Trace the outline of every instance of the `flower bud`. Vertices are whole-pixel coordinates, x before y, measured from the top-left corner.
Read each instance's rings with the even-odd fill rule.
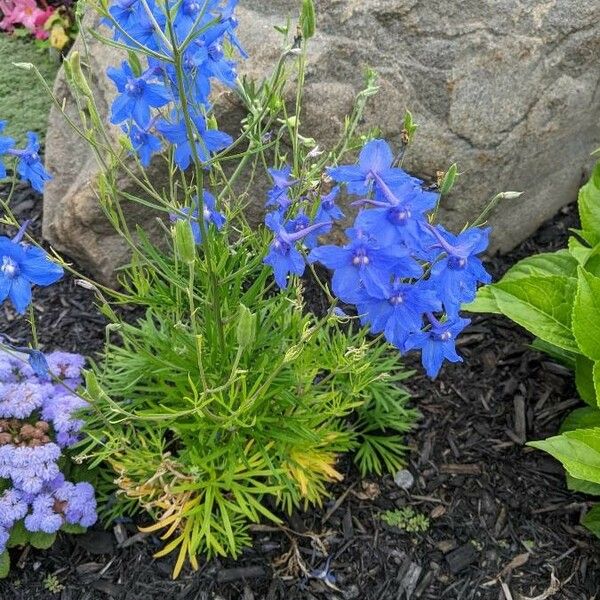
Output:
[[[177,220],[174,224],[174,239],[175,249],[178,256],[183,262],[189,265],[195,264],[196,256],[196,245],[193,237],[193,233],[190,224],[187,220]]]
[[[246,348],[254,341],[256,333],[256,314],[251,312],[245,305],[241,304],[240,307],[240,313],[237,328],[237,341],[240,348]]]

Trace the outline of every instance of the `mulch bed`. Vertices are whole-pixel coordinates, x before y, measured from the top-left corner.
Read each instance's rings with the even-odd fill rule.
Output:
[[[502,317],[476,317],[460,344],[466,363],[448,366],[434,383],[418,373],[407,383],[424,418],[408,440],[410,450],[407,468],[415,478],[411,489],[403,490],[389,476],[362,481],[348,460],[341,463],[347,479],[332,488],[331,499],[321,508],[292,515],[285,530],[267,526],[255,527],[254,546],[238,560],[213,560],[203,564],[199,572],[185,571],[176,582],[170,578],[173,559],[154,560],[151,555],[161,546],[158,538],[140,536],[133,524],[124,523],[109,531],[98,529],[81,536],[61,536],[49,551],[13,551],[14,568],[9,578],[0,584],[0,598],[8,600],[85,600],[115,598],[127,600],[292,599],[483,599],[516,600],[520,598],[592,600],[600,587],[600,544],[579,525],[580,516],[591,504],[590,499],[567,491],[561,466],[545,454],[525,446],[526,441],[554,435],[565,415],[579,404],[570,372],[529,348],[530,337]],[[40,337],[48,350],[59,348],[89,354],[103,345],[103,320],[94,309],[92,295],[67,278],[57,285],[35,291]],[[573,205],[562,212],[510,255],[491,259],[489,267],[496,276],[524,256],[565,246],[569,228],[578,225]],[[387,525],[379,518],[382,511],[408,506],[431,518],[427,532],[410,535]],[[15,199],[20,218],[32,220],[30,231],[39,236],[41,199],[21,188]],[[29,339],[27,327],[5,303],[1,309],[0,332],[20,345]],[[335,589],[313,575],[329,566],[335,578]],[[407,366],[418,368],[413,358]]]

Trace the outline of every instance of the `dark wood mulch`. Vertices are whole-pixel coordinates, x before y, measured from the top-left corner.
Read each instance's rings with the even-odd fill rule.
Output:
[[[323,508],[293,515],[286,530],[269,527],[255,527],[254,547],[237,560],[214,560],[203,564],[198,573],[187,571],[175,582],[170,579],[172,559],[154,560],[151,555],[160,546],[157,538],[140,536],[133,525],[120,525],[110,531],[95,530],[78,537],[61,536],[51,551],[14,551],[11,577],[0,584],[0,598],[8,600],[85,600],[113,598],[132,600],[284,599],[493,599],[506,600],[522,598],[592,600],[600,588],[600,544],[579,525],[580,516],[590,505],[590,499],[567,491],[561,466],[543,453],[524,446],[525,441],[553,435],[566,414],[579,404],[570,372],[527,347],[531,338],[502,317],[477,317],[460,344],[466,363],[447,367],[435,383],[418,373],[408,384],[424,417],[408,440],[411,449],[407,468],[414,477],[414,484],[405,492],[389,476],[361,481],[349,462],[344,462],[346,481],[332,488],[332,498]],[[102,324],[89,293],[68,279],[55,286],[35,292],[35,304],[40,320],[40,336],[48,349],[59,347],[88,354],[102,346]],[[512,254],[489,261],[496,276],[524,255],[561,248],[577,219],[574,207],[567,208]],[[379,515],[384,511],[408,505],[431,519],[427,532],[409,535],[384,524]],[[22,218],[32,218],[31,231],[39,234],[41,199],[21,189],[15,203]],[[19,344],[28,340],[24,323],[4,304],[0,331]],[[328,567],[335,578],[335,589],[312,576]]]

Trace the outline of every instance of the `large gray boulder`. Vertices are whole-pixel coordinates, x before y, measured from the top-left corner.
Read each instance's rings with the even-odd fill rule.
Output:
[[[421,127],[404,165],[427,180],[456,161],[463,175],[445,205],[445,216],[455,228],[474,218],[490,197],[503,190],[521,190],[523,198],[503,204],[491,219],[494,228],[493,248],[505,251],[519,243],[562,206],[574,200],[584,172],[591,165],[590,154],[600,143],[600,23],[595,2],[585,3],[575,0],[518,1],[514,0],[317,0],[319,31],[311,44],[303,130],[325,147],[340,133],[344,118],[363,82],[364,67],[372,67],[379,73],[381,90],[367,111],[365,126],[377,125],[391,142],[400,141],[404,109],[410,108]],[[55,179],[48,184],[45,196],[44,233],[48,240],[104,280],[110,281],[115,266],[126,261],[128,250],[107,225],[92,188],[98,169],[92,154],[53,109],[47,137],[46,161]],[[280,54],[281,40],[273,26],[298,13],[298,0],[240,0],[238,33],[251,56],[240,68],[241,73],[259,78],[267,74]],[[103,76],[106,66],[120,62],[119,52],[87,37],[101,111],[107,115],[113,92],[111,83]],[[216,102],[223,126],[235,135],[240,112],[231,93],[222,92]],[[65,98],[68,112],[75,114],[62,72],[54,85],[58,98]],[[135,209],[131,218],[143,226],[151,226],[154,218]],[[259,196],[255,209],[260,211],[263,201]]]

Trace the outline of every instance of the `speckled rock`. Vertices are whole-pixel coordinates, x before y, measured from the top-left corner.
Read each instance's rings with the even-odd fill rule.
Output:
[[[598,4],[567,0],[430,0],[317,0],[320,30],[312,42],[306,89],[306,113],[303,118],[303,131],[325,146],[334,141],[363,81],[364,67],[372,67],[379,73],[381,91],[367,110],[365,126],[377,125],[392,142],[400,140],[403,110],[410,108],[421,127],[404,165],[427,180],[456,161],[463,175],[445,205],[445,216],[457,228],[476,216],[488,198],[503,190],[525,191],[523,198],[503,204],[493,217],[493,248],[507,251],[531,233],[563,205],[574,200],[585,169],[591,165],[590,154],[600,143],[600,22],[597,17]],[[94,157],[53,111],[47,138],[47,165],[54,175],[45,195],[44,236],[104,280],[110,280],[115,266],[126,261],[127,250],[106,224],[91,187],[98,172]],[[258,79],[268,73],[279,55],[282,41],[273,27],[297,12],[297,0],[240,0],[239,33],[251,57],[239,70]],[[121,60],[117,51],[89,40],[101,109],[107,114],[113,88],[103,74],[105,67]],[[230,97],[215,99],[222,127],[235,135],[241,113],[228,92],[221,93]],[[73,110],[63,76],[59,75],[54,90],[60,98],[66,97],[68,110]],[[132,219],[144,226],[150,226],[154,217],[134,209]],[[256,212],[261,210],[262,199],[257,198]]]

